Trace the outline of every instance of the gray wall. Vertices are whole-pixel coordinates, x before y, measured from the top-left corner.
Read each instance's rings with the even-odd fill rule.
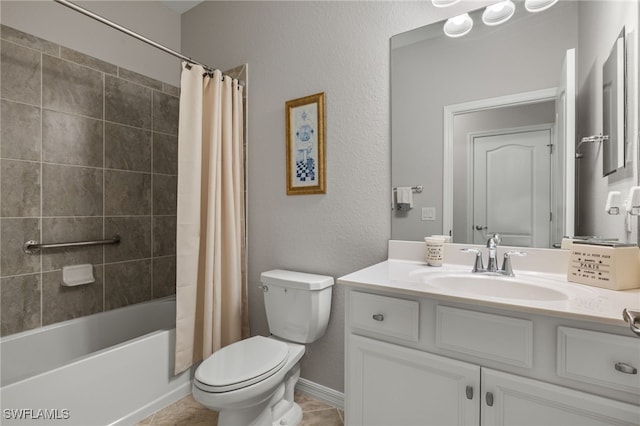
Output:
[[[0,18],[3,24],[117,65],[176,86],[180,84],[180,60],[173,57],[120,32],[52,1],[19,1],[1,0],[0,5]],[[166,46],[176,50],[180,50],[180,15],[156,1],[144,1],[128,0],[126,1],[79,1],[75,3]]]
[[[176,216],[178,89],[140,74],[3,25],[1,29],[0,158],[0,335],[6,335],[175,293],[175,230]],[[27,255],[21,250],[24,241],[59,242],[109,238],[118,233],[123,240],[117,246],[45,250],[41,254]],[[63,266],[86,263],[93,264],[95,283],[76,287],[61,287]]]
[[[459,4],[448,10],[434,9],[429,2],[260,2],[205,2],[182,16],[182,51],[225,70],[245,62],[250,65],[248,119],[248,196],[250,317],[253,334],[268,334],[261,291],[257,288],[260,272],[277,267],[330,275],[337,277],[385,259],[390,226],[389,57],[389,38],[394,34],[405,31],[482,4]],[[285,101],[324,91],[326,96],[327,191],[325,195],[286,196],[285,165]],[[326,335],[308,348],[302,367],[302,377],[339,391],[343,391],[344,323],[343,290],[338,286],[334,290],[332,313]]]
[[[614,216],[606,214],[604,208],[608,192],[615,190],[620,191],[624,201],[630,187],[638,184],[638,137],[639,133],[638,86],[638,31],[639,5],[637,1],[620,1],[592,2],[580,2],[579,14],[580,24],[579,40],[581,51],[593,52],[589,55],[577,55],[578,85],[578,95],[577,116],[579,125],[575,135],[579,138],[602,133],[602,67],[621,29],[625,25],[627,56],[627,142],[628,152],[626,168],[606,177],[602,178],[602,149],[597,145],[587,144],[580,147],[585,156],[576,163],[577,179],[579,186],[577,205],[577,235],[596,235],[602,237],[613,237],[623,241],[637,242],[638,220],[631,219],[631,231],[627,232],[625,214]]]

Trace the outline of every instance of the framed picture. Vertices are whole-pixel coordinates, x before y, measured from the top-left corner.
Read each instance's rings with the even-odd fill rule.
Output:
[[[325,111],[324,106],[324,93],[319,93],[302,98],[286,101],[286,161],[287,195],[318,194],[326,193],[325,180],[325,153],[324,120]]]

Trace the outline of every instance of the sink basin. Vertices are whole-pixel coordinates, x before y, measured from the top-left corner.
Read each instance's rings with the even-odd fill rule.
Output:
[[[554,283],[546,282],[548,280],[528,280],[512,277],[466,273],[453,273],[447,274],[431,273],[411,274],[418,276],[421,283],[436,289],[451,293],[462,293],[466,295],[489,297],[495,298],[540,301],[564,301],[570,299],[570,293],[553,287]]]

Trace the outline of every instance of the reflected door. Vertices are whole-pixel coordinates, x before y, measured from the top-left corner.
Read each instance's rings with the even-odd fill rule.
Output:
[[[502,245],[530,247],[549,247],[551,227],[550,201],[552,129],[531,131],[515,131],[511,133],[473,137],[473,190],[472,195],[474,244],[485,244],[489,235],[496,233],[502,235]]]

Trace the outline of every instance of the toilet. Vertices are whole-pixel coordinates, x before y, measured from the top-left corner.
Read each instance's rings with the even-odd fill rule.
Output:
[[[334,281],[332,277],[284,270],[273,270],[260,274],[270,337],[256,336],[231,344],[214,353],[200,364],[195,373],[192,389],[193,397],[203,406],[219,412],[218,425],[223,426],[233,425],[244,426],[298,425],[302,419],[302,410],[294,401],[294,390],[300,374],[299,362],[305,352],[305,344],[314,342],[325,334],[330,312],[332,288]]]

